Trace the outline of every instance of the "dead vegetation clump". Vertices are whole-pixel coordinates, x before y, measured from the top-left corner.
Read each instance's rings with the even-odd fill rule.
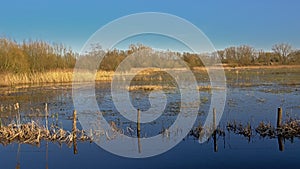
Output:
[[[214,86],[208,85],[203,85],[205,86],[201,85],[199,86],[198,87],[199,92],[200,91],[204,91],[219,90],[225,90],[225,88],[223,87]]]
[[[283,124],[275,129],[270,123],[267,123],[261,122],[257,128],[256,127],[256,131],[260,136],[264,137],[268,137],[272,138],[281,137],[289,139],[290,138],[296,137],[300,137],[300,120],[290,119]]]
[[[218,126],[214,131],[212,127],[210,128],[205,129],[201,126],[203,125],[200,125],[194,128],[195,129],[190,130],[189,135],[195,137],[197,139],[199,139],[203,137],[203,134],[207,133],[211,133],[210,134],[212,133],[215,134],[219,136],[225,136],[225,132],[221,129]]]
[[[275,138],[276,136],[276,131],[274,127],[269,123],[260,122],[260,123],[256,129],[255,130],[260,136],[265,137],[267,136],[271,138]]]
[[[74,135],[70,132],[56,126],[51,126],[49,130],[39,125],[33,121],[31,123],[23,124],[10,124],[7,126],[1,126],[0,129],[0,143],[3,145],[7,145],[15,142],[23,144],[40,145],[41,140],[42,141],[47,141],[56,142],[60,144],[66,144],[69,146],[71,146],[74,140]],[[82,141],[91,141],[91,139],[86,135],[84,131],[78,130],[76,132],[75,130],[76,137],[78,134],[77,140]]]
[[[241,123],[237,123],[236,121],[233,122],[229,122],[226,127],[228,131],[232,131],[236,134],[239,134],[249,138],[252,136],[252,128],[249,122],[246,126]]]
[[[126,89],[128,89],[128,91],[135,91],[140,90],[147,91],[151,91],[164,90],[173,89],[176,87],[169,86],[153,85],[132,85],[134,86],[130,86]]]

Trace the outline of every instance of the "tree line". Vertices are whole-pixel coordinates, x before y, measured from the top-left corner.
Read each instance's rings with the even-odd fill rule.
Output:
[[[76,60],[77,54],[70,49],[66,48],[63,44],[52,44],[42,41],[23,41],[22,43],[18,43],[13,40],[5,38],[0,38],[0,72],[4,72],[15,73],[41,72],[60,69],[70,69],[74,67]]]
[[[244,45],[237,47],[230,47],[223,50],[221,50],[217,52],[222,61],[222,63],[226,63],[230,65],[237,65],[241,66],[254,65],[281,65],[300,64],[300,50],[294,50],[291,45],[290,45],[286,43],[280,43],[282,44],[277,44],[273,45],[272,50],[273,51],[266,52],[262,50],[255,50],[254,48],[250,46]]]
[[[247,45],[243,45],[236,47],[228,47],[223,50],[219,50],[213,53],[204,54],[200,54],[185,52],[182,53],[178,52],[166,51],[164,52],[160,51],[155,54],[151,53],[151,60],[145,58],[141,60],[146,63],[146,62],[153,62],[158,59],[162,61],[159,63],[161,67],[180,67],[183,65],[176,58],[182,59],[191,68],[204,66],[199,56],[199,55],[208,62],[217,58],[225,65],[232,66],[248,66],[255,65],[260,66],[264,65],[268,66],[273,65],[300,65],[300,50],[293,49],[293,47],[286,43],[274,44],[271,51],[256,50],[256,49],[252,47]],[[131,45],[127,51],[118,50],[108,51],[103,60],[101,65],[101,69],[108,70],[115,70],[122,61],[127,56],[140,50],[149,49],[147,50],[154,51],[150,48],[142,45]],[[146,54],[139,56],[141,57],[145,57],[148,55]],[[132,62],[137,62],[137,60],[132,60]],[[135,63],[138,65],[143,65],[140,63]],[[151,63],[147,64],[151,66]]]
[[[267,65],[281,65],[300,64],[300,50],[295,50],[291,45],[284,43],[276,44],[272,47],[272,51],[255,50],[253,47],[247,45],[243,45],[236,47],[229,47],[209,54],[196,54],[196,53],[164,51],[156,52],[149,47],[140,44],[132,45],[126,50],[120,50],[116,49],[105,51],[99,46],[93,47],[93,50],[81,56],[70,48],[68,48],[61,44],[52,44],[42,41],[24,41],[20,44],[13,40],[5,38],[0,38],[0,72],[5,73],[28,73],[41,72],[55,70],[60,70],[73,69],[77,60],[87,60],[85,68],[89,66],[89,61],[95,61],[87,58],[96,58],[100,54],[104,56],[104,57],[98,69],[109,71],[115,70],[125,58],[139,51],[146,50],[149,52],[141,55],[141,59],[133,59],[130,64],[131,66],[138,65],[150,65],[160,67],[182,67],[182,59],[190,68],[202,66],[204,65],[198,56],[202,55],[202,58],[208,59],[220,58],[222,63],[231,66]],[[147,59],[150,55],[148,54],[151,53],[151,59]],[[153,61],[161,60],[157,62]]]

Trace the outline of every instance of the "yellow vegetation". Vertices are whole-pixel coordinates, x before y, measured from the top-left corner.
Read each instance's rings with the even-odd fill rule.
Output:
[[[176,87],[169,86],[153,85],[132,85],[134,86],[129,86],[127,89],[130,91],[142,90],[147,91],[161,90],[168,89],[173,89]]]
[[[16,74],[10,73],[0,74],[1,79],[0,82],[0,86],[11,86],[21,84],[31,84],[52,83],[63,83],[72,82],[73,80],[73,71],[69,70],[70,71],[51,71],[39,73],[28,73]],[[112,79],[113,73],[114,72],[100,71],[96,74],[95,80],[98,81],[108,81]],[[91,77],[95,76],[95,75],[88,72],[81,72],[83,73],[78,73],[80,81],[86,81],[91,79]]]

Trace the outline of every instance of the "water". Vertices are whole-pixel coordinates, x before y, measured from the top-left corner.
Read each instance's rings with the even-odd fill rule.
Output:
[[[226,126],[227,122],[236,121],[245,124],[249,123],[254,127],[258,125],[260,121],[266,121],[276,125],[276,115],[277,107],[282,107],[284,111],[284,119],[291,117],[299,117],[300,113],[300,95],[299,86],[289,86],[274,84],[270,85],[247,87],[229,87],[227,91],[227,99],[225,109],[219,125],[225,132],[225,136],[217,136],[217,147],[218,151],[214,153],[214,142],[211,138],[206,142],[199,144],[198,140],[192,136],[188,136],[171,150],[157,156],[143,159],[132,159],[114,155],[102,149],[94,143],[84,142],[78,142],[78,154],[74,155],[73,150],[65,145],[59,145],[58,143],[44,142],[38,147],[30,145],[19,145],[16,143],[5,146],[0,145],[0,150],[1,168],[117,168],[227,168],[297,168],[300,152],[300,141],[297,137],[293,140],[284,140],[284,151],[279,151],[278,139],[261,138],[257,133],[249,140],[243,136],[235,134],[226,130]],[[34,120],[44,125],[44,119],[28,115],[34,115],[43,112],[44,103],[47,103],[50,110],[50,116],[58,113],[58,119],[54,118],[50,118],[50,123],[57,121],[65,129],[71,131],[72,123],[71,117],[73,109],[71,85],[53,85],[49,86],[31,87],[24,89],[14,89],[14,92],[0,96],[1,105],[7,105],[19,102],[21,106],[21,114],[23,122]],[[151,123],[142,125],[142,137],[157,135],[163,128],[167,128],[174,122],[179,108],[178,101],[180,95],[175,92],[168,92],[168,105],[163,115]],[[119,128],[123,128],[128,126],[135,127],[135,123],[129,121],[119,114],[110,100],[110,83],[98,83],[96,92],[98,104],[104,113],[104,117],[109,121],[115,121]],[[209,107],[211,96],[210,91],[203,91],[200,93],[202,102],[199,112],[195,127],[200,123],[202,124],[206,117]],[[132,99],[133,104],[143,110],[149,109],[149,103],[144,93],[132,93],[133,97],[138,96],[139,100]],[[13,114],[5,112],[1,112],[2,123],[7,124],[13,120]]]

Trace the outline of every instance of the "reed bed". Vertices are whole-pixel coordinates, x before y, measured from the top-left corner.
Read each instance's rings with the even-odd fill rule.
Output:
[[[76,130],[75,133],[77,137],[74,137],[74,132],[72,133],[56,126],[51,126],[49,130],[44,127],[39,125],[33,121],[32,122],[25,124],[10,124],[7,126],[0,126],[0,143],[3,145],[7,145],[16,142],[22,144],[40,145],[41,141],[47,141],[56,142],[60,144],[66,144],[70,147],[74,141],[74,138],[77,138],[78,141],[91,141],[91,139],[87,136],[83,130]]]
[[[129,91],[135,91],[139,90],[148,91],[165,90],[176,89],[174,88],[176,87],[170,86],[154,85],[130,85],[132,86],[128,86],[127,89]]]
[[[252,128],[250,124],[244,125],[241,123],[233,122],[229,122],[226,127],[228,131],[231,131],[236,134],[242,135],[249,138],[253,136],[255,131],[259,136],[263,137],[276,138],[283,138],[287,139],[296,137],[300,137],[300,120],[294,119],[289,119],[284,123],[280,126],[276,127],[272,126],[272,124],[271,123],[261,122],[259,124],[256,128]]]
[[[209,85],[205,85],[207,86],[198,86],[198,90],[201,91],[209,91],[213,88]]]
[[[274,127],[269,123],[261,122],[257,128],[256,127],[256,131],[260,136],[265,137],[273,138],[280,137],[289,139],[290,138],[296,137],[300,137],[300,120],[292,119],[290,119],[280,126],[276,128]]]
[[[2,78],[0,82],[0,86],[12,86],[22,84],[32,84],[53,83],[65,83],[72,82],[74,73],[73,70],[61,70],[63,71],[57,70],[59,71],[52,71],[37,73],[24,73],[16,74],[10,73],[0,74]],[[77,78],[78,76],[80,81],[87,81],[93,78],[97,81],[108,81],[112,80],[113,74],[113,72],[103,71],[97,71],[96,75],[89,72],[81,72],[77,74]]]
[[[158,85],[132,85],[126,88],[128,89],[126,90],[131,91],[142,90],[147,91],[164,90],[171,90],[177,88],[174,86]],[[224,90],[224,88],[220,87],[213,87],[209,85],[205,86],[198,86],[198,90],[200,91],[204,91],[219,90]]]
[[[40,112],[38,114],[42,116],[33,115],[33,117],[41,117],[45,118],[45,125],[40,125],[32,120],[29,122],[23,124],[21,123],[20,108],[19,102],[14,104],[0,107],[3,109],[11,111],[10,116],[14,121],[8,123],[10,124],[3,125],[0,117],[0,144],[6,145],[14,143],[24,144],[39,145],[43,141],[57,142],[57,143],[66,145],[76,147],[76,141],[87,141],[91,142],[96,141],[102,136],[106,136],[107,140],[112,140],[119,134],[123,135],[125,131],[132,135],[134,130],[127,126],[126,131],[122,126],[118,126],[114,121],[110,121],[111,131],[103,131],[105,130],[94,131],[90,130],[88,136],[84,130],[78,130],[76,126],[77,117],[75,109],[73,112],[73,117],[70,116],[70,120],[73,120],[73,127],[72,131],[67,131],[57,126],[58,116],[56,113],[56,121],[49,125],[48,124],[48,117],[55,117],[54,114],[49,115],[48,108],[48,104],[45,103],[44,115]],[[281,123],[281,116],[278,116],[277,127],[273,127],[270,123],[261,122],[256,128],[253,128],[250,123],[244,124],[235,121],[227,123],[226,128],[228,132],[232,132],[235,134],[241,135],[250,139],[257,134],[262,137],[276,138],[291,139],[295,137],[300,137],[300,120],[290,118],[283,123]],[[225,131],[218,127],[215,121],[216,113],[214,108],[213,122],[212,125],[205,128],[200,124],[192,129],[190,131],[188,135],[198,139],[205,137],[213,137],[216,143],[217,136],[225,136]],[[161,133],[165,134],[169,136],[168,129],[163,129]],[[282,114],[282,110],[280,107],[278,113]],[[23,115],[22,117],[27,117],[27,115]],[[137,133],[139,130],[137,126]]]
[[[252,130],[252,128],[249,122],[247,125],[243,125],[242,123],[238,123],[235,121],[233,122],[228,122],[227,126],[226,127],[228,131],[232,131],[236,134],[242,135],[249,138],[253,135]]]
[[[218,127],[217,127],[214,131],[212,127],[207,128],[205,129],[200,125],[190,130],[189,135],[190,136],[192,136],[196,138],[197,139],[202,139],[200,138],[204,136],[202,134],[208,133],[212,133],[222,137],[225,136],[225,131]],[[201,132],[204,131],[203,133]]]
[[[198,90],[200,91],[204,91],[219,90],[225,90],[225,88],[223,87],[212,87],[211,85],[207,85],[205,86],[198,86]]]

